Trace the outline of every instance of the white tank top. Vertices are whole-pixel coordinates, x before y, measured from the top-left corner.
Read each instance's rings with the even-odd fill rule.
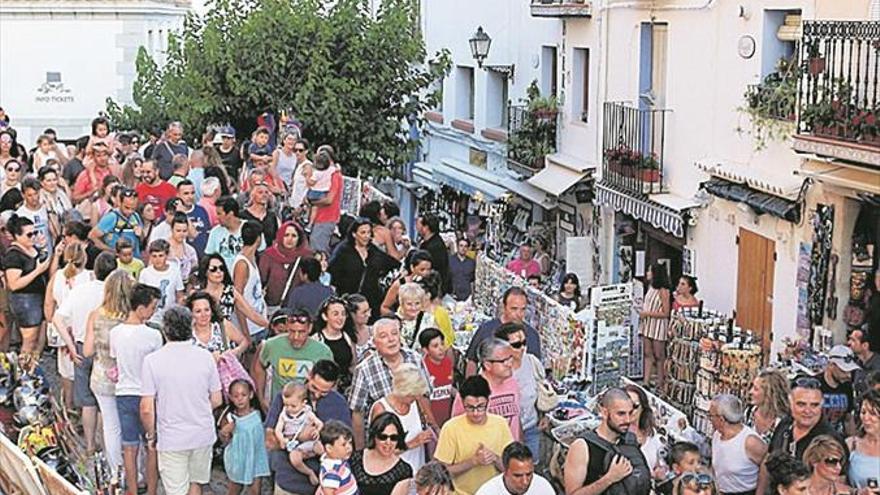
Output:
[[[234,260],[233,269],[241,259],[248,264],[248,278],[241,296],[259,313],[265,317],[266,315],[266,305],[260,275],[257,267],[253,264],[243,254],[237,254]],[[247,324],[249,335],[252,335],[261,331],[263,327],[248,319]]]
[[[405,440],[410,441],[423,431],[422,423],[417,403],[413,402],[407,414],[402,416],[395,411],[388,402],[386,398],[383,398],[378,401],[383,407],[386,412],[390,412],[396,415],[400,420],[404,430],[407,432]],[[425,462],[425,447],[422,445],[403,452],[400,457],[412,467],[414,473],[418,471]]]
[[[718,491],[722,493],[733,493],[750,491],[756,488],[758,479],[759,467],[747,456],[745,442],[749,436],[761,437],[752,428],[744,426],[741,432],[729,440],[723,441],[719,433],[715,432],[712,439],[712,459]]]
[[[282,148],[279,152],[276,168],[278,174],[284,183],[286,185],[290,186],[292,181],[292,177],[297,165],[296,153],[293,153],[289,156],[284,153]]]

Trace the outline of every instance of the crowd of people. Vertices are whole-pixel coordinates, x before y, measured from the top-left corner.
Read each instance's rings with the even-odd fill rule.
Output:
[[[0,247],[4,281],[0,294],[0,347],[8,349],[14,327],[22,355],[55,355],[63,404],[78,416],[87,452],[102,449],[112,467],[120,466],[126,493],[156,493],[160,482],[167,495],[198,494],[212,478],[212,467],[223,467],[229,493],[257,493],[269,482],[276,495],[321,493],[329,495],[552,494],[555,488],[539,473],[548,470],[548,412],[539,406],[539,388],[545,381],[540,332],[524,321],[530,301],[526,290],[514,286],[499,295],[499,316],[481,324],[462,353],[453,346],[456,330],[444,301],[469,299],[474,289],[475,244],[464,235],[447,245],[435,214],[419,215],[412,238],[394,201],[366,201],[355,218],[342,215],[343,175],[331,145],[312,148],[295,127],[259,128],[241,144],[230,126],[209,130],[194,150],[182,140],[184,128],[175,121],[143,142],[137,133],[113,132],[109,120],[96,118],[91,131],[68,150],[48,129],[29,153],[9,126],[0,130]],[[839,493],[880,494],[880,360],[864,331],[854,330],[847,345],[833,348],[826,374],[792,381],[780,371],[765,371],[755,381],[748,407],[731,394],[714,397],[710,411],[713,428],[711,466],[706,466],[698,446],[688,442],[664,443],[644,388],[608,389],[598,401],[602,424],[568,446],[559,488],[569,495],[612,493],[740,494]],[[655,368],[662,386],[669,311],[696,305],[697,281],[686,276],[672,294],[663,269],[651,266],[641,319],[646,348],[646,389]],[[507,268],[532,282],[547,276],[552,265],[540,240],[522,246]],[[565,274],[555,299],[577,311],[587,304],[577,275]]]

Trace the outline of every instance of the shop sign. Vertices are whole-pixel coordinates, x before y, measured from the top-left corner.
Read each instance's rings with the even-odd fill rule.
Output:
[[[36,90],[35,102],[40,103],[74,103],[75,100],[70,89],[66,87],[62,81],[60,72],[46,72],[46,79]]]

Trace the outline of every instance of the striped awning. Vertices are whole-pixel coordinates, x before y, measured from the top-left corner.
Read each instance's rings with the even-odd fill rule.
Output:
[[[685,231],[685,221],[683,212],[661,204],[648,199],[637,198],[613,188],[606,184],[598,183],[596,187],[595,204],[611,208],[629,215],[639,220],[643,221],[676,237],[683,238]]]

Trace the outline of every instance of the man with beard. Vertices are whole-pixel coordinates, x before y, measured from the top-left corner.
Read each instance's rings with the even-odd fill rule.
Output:
[[[502,463],[504,471],[481,486],[475,495],[554,495],[555,493],[549,482],[541,476],[535,474],[533,454],[525,444],[518,442],[512,442],[502,452]]]
[[[138,199],[141,204],[151,204],[155,209],[157,218],[163,217],[164,213],[164,206],[169,199],[176,197],[177,191],[175,187],[160,178],[158,165],[155,161],[147,160],[142,165],[142,171],[141,182],[135,188],[137,193]]]
[[[615,455],[607,467],[605,462],[608,451],[593,441],[588,441],[589,433],[585,437],[574,440],[565,459],[564,472],[564,481],[565,493],[569,495],[596,495],[604,493],[634,473],[634,466],[631,460],[621,455]],[[613,388],[605,392],[600,401],[600,413],[602,421],[594,433],[599,439],[613,445],[620,445],[633,436],[628,431],[632,422],[633,402],[629,395],[623,389]]]

